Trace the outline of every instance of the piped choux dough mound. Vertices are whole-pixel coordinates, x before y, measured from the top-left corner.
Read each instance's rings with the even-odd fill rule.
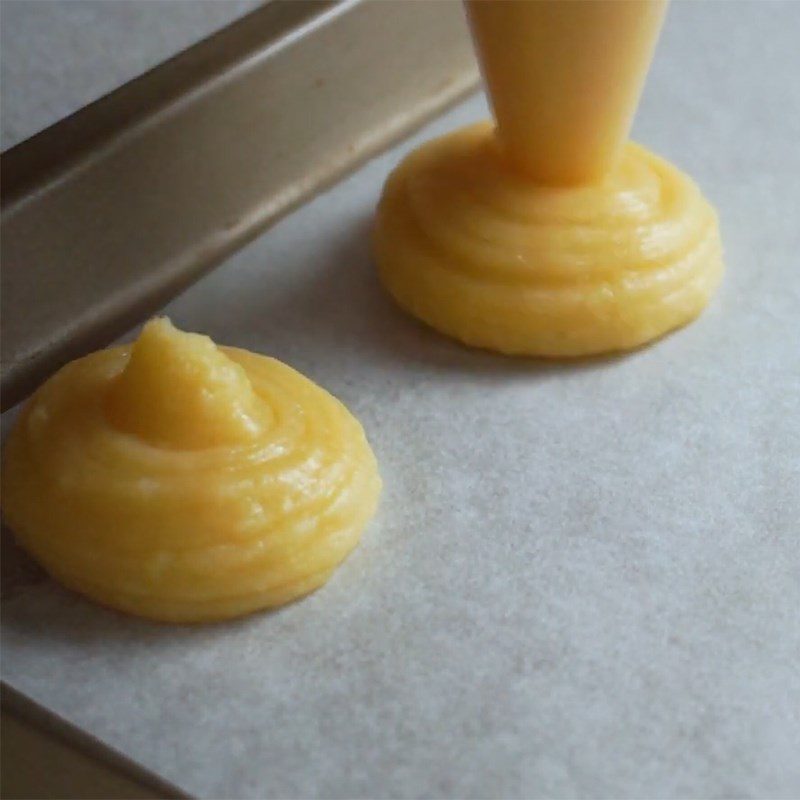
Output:
[[[4,455],[4,514],[20,543],[61,583],[107,606],[157,620],[190,622],[221,619],[287,603],[321,586],[356,544],[376,508],[381,485],[376,462],[359,423],[338,400],[280,361],[238,349],[216,346],[208,337],[177,331],[166,318],[149,321],[135,344],[100,351],[68,364],[34,394],[13,429]]]
[[[599,182],[574,186],[547,186],[534,181],[510,166],[489,123],[480,123],[427,143],[405,159],[388,178],[378,209],[374,244],[379,271],[385,286],[403,308],[438,330],[465,343],[510,354],[555,357],[573,357],[634,348],[692,320],[703,309],[721,277],[722,259],[716,214],[692,180],[674,166],[635,143],[627,143],[615,167]]]

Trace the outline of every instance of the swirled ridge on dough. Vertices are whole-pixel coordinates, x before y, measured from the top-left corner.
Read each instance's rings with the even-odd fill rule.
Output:
[[[380,486],[376,463],[361,426],[339,401],[292,369],[273,359],[233,348],[216,348],[207,338],[176,331],[163,319],[148,324],[142,338],[165,337],[172,346],[170,383],[200,381],[198,401],[207,410],[193,446],[158,440],[154,432],[184,436],[190,428],[175,416],[172,428],[136,428],[145,412],[163,419],[182,410],[169,407],[171,392],[168,384],[154,390],[150,410],[134,385],[114,395],[133,357],[130,345],[100,351],[67,365],[36,392],[22,413],[5,450],[4,514],[19,540],[60,582],[110,607],[161,620],[190,621],[220,619],[286,603],[319,587],[352,549],[376,508]],[[111,406],[118,401],[141,403],[139,421],[129,426]],[[252,398],[226,396],[229,383],[241,380]],[[214,425],[214,413],[224,413],[227,403],[235,418]],[[202,358],[174,337],[193,337]],[[241,425],[244,404],[259,418]],[[167,368],[146,378],[158,384]],[[198,414],[197,408],[186,408],[185,415]],[[208,390],[209,375],[217,386]]]
[[[429,142],[407,157],[388,178],[379,206],[375,234],[376,261],[384,284],[402,307],[437,329],[468,344],[513,354],[564,357],[634,348],[692,320],[702,310],[721,277],[722,255],[715,212],[686,174],[640,146],[629,142],[617,167],[599,184],[571,187],[539,186],[514,172],[503,160],[490,123],[481,123]]]

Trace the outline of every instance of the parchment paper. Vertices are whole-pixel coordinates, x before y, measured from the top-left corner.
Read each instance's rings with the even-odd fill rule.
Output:
[[[800,4],[694,3],[672,7],[634,134],[692,174],[720,209],[727,275],[715,302],[698,322],[655,345],[625,357],[565,365],[510,359],[461,348],[397,311],[378,286],[369,254],[368,227],[382,179],[412,144],[484,115],[484,101],[472,99],[286,219],[168,307],[175,323],[286,360],[338,395],[363,420],[386,482],[380,511],[359,548],[322,591],[288,608],[230,624],[192,628],[159,627],[105,611],[45,581],[16,592],[3,610],[3,676],[13,686],[193,794],[220,797],[798,797],[800,788],[800,111],[798,98]]]

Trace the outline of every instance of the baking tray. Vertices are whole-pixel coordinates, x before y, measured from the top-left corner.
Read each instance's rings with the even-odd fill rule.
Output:
[[[369,225],[382,180],[403,154],[424,139],[487,114],[480,96],[462,103],[298,208],[173,300],[165,309],[179,325],[284,359],[338,395],[363,421],[386,483],[380,510],[358,549],[321,591],[288,608],[219,626],[162,627],[104,611],[44,580],[21,581],[3,609],[3,674],[10,687],[189,795],[214,797],[486,797],[796,796],[800,791],[800,616],[800,345],[796,310],[800,296],[797,182],[800,111],[795,85],[797,4],[677,4],[671,9],[634,134],[694,175],[720,211],[727,264],[726,282],[698,322],[654,345],[624,357],[568,364],[504,358],[461,348],[395,310],[378,285],[369,251]],[[748,70],[730,69],[746,57]]]
[[[2,209],[3,286],[2,397],[4,410],[30,392],[53,369],[125,330],[279,217],[450,102],[476,86],[477,72],[460,10],[456,2],[273,1],[201,43],[58,124],[3,154]]]

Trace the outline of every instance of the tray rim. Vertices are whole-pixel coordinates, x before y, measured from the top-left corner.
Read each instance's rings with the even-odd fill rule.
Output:
[[[430,3],[370,0],[274,0],[2,155],[3,187],[0,203],[3,332],[0,395],[3,411],[15,405],[64,363],[108,343],[171,299],[274,222],[477,88],[478,73],[459,3],[452,0]],[[224,174],[225,192],[197,190],[217,185]],[[162,212],[155,222],[149,207],[155,201]],[[126,188],[124,205],[114,195],[120,185]],[[236,153],[230,146],[229,130],[236,130]]]

